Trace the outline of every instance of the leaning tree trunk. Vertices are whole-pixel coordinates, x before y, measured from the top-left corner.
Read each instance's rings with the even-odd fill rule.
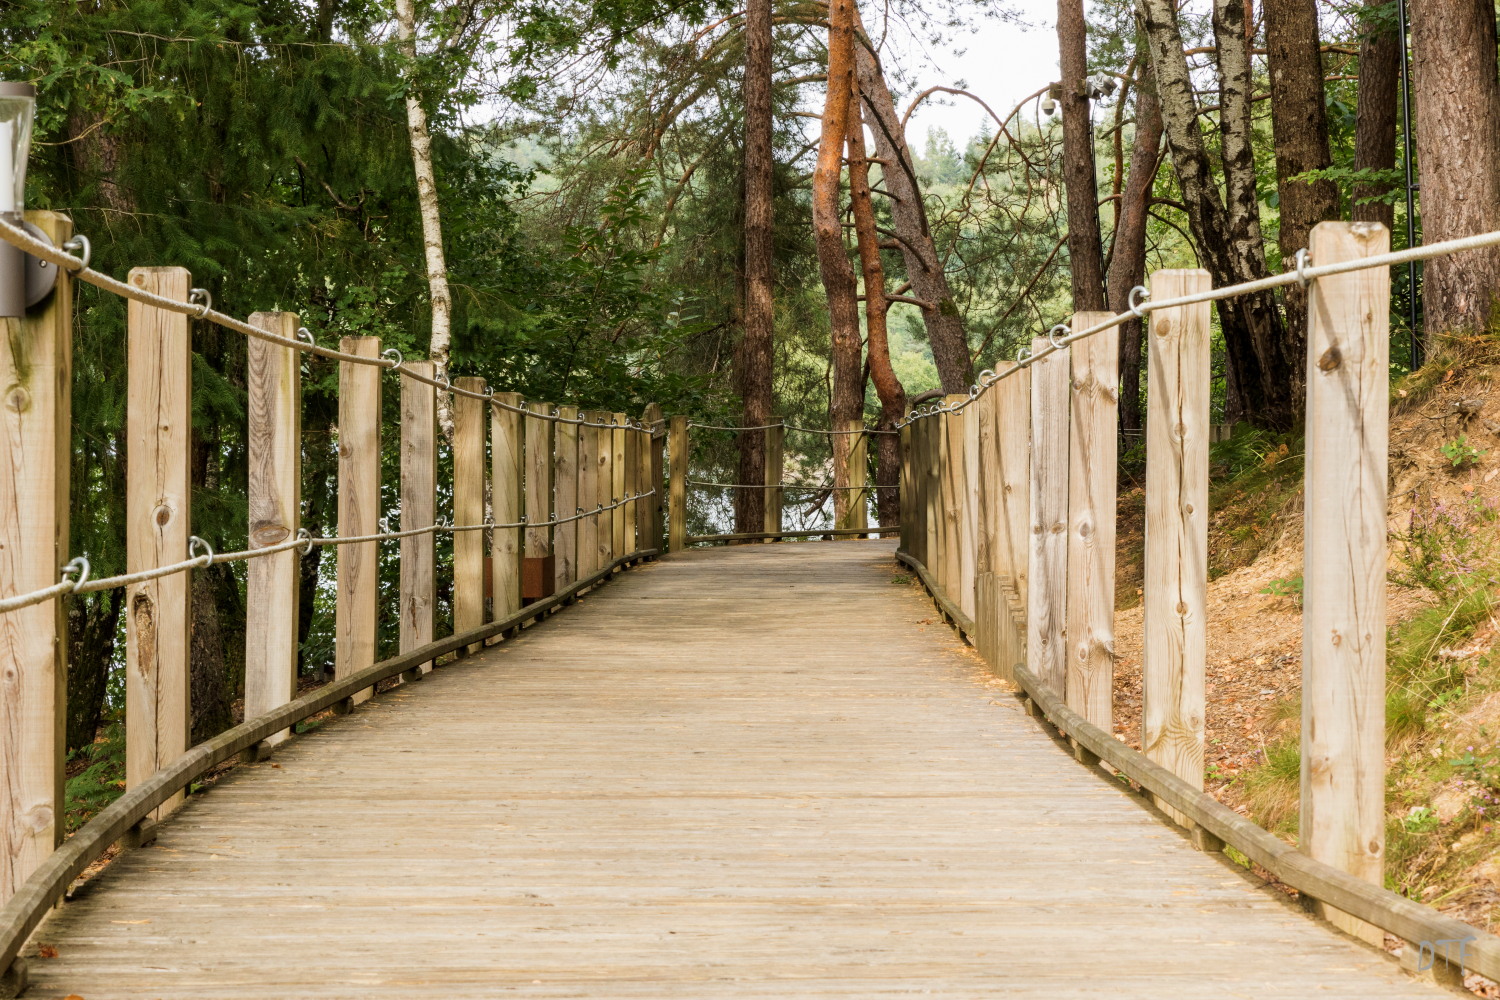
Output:
[[[1089,90],[1087,80],[1087,30],[1082,0],[1058,0],[1057,34],[1059,43],[1062,92],[1063,174],[1066,196],[1068,250],[1074,311],[1097,311],[1106,308],[1104,274]]]
[[[1121,198],[1108,272],[1109,310],[1118,314],[1128,310],[1130,290],[1144,282],[1147,225],[1154,183],[1159,168],[1162,118],[1149,62],[1143,62],[1136,87],[1135,130],[1127,179]],[[1125,431],[1139,431],[1142,427],[1140,388],[1143,324],[1140,320],[1132,318],[1120,327],[1120,423]]]
[[[1270,82],[1272,126],[1280,209],[1280,248],[1284,266],[1290,263],[1298,250],[1306,248],[1313,225],[1339,216],[1339,193],[1335,182],[1325,179],[1310,183],[1294,180],[1299,174],[1332,166],[1319,43],[1318,11],[1315,0],[1264,0]],[[1286,325],[1285,348],[1289,362],[1306,356],[1307,292],[1297,284],[1285,288]],[[1294,386],[1301,386],[1302,379],[1295,379]]]
[[[405,101],[409,141],[416,179],[418,206],[422,230],[431,310],[429,357],[434,364],[436,378],[442,379],[448,371],[451,348],[451,298],[443,244],[441,217],[434,172],[430,135],[426,113],[415,85],[415,64],[417,56],[415,36],[415,14],[413,0],[396,0],[398,48],[408,63],[408,87]],[[438,421],[446,438],[451,442],[453,435],[453,419],[450,395],[440,391],[437,395]]]
[[[887,328],[888,301],[869,181],[869,169],[857,80],[848,115],[847,139],[852,210],[864,283],[868,370],[883,410],[877,429],[886,432],[874,435],[877,458],[876,481],[877,520],[882,526],[898,524],[899,520],[899,438],[894,432],[895,422],[903,418],[906,401],[905,391],[891,364]]]
[[[924,324],[941,384],[946,393],[966,392],[974,380],[974,371],[961,315],[956,306],[932,238],[924,202],[909,152],[902,119],[897,113],[878,57],[861,23],[854,48],[861,97],[869,113],[877,160],[881,165],[884,190],[890,195],[892,228],[904,260],[912,296],[921,301]]]
[[[1412,6],[1413,78],[1416,119],[1416,145],[1421,167],[1421,216],[1423,241],[1432,243],[1500,229],[1500,167],[1497,163],[1497,138],[1500,134],[1500,91],[1497,87],[1495,10],[1490,0],[1425,0]],[[1426,264],[1422,284],[1426,340],[1430,357],[1443,335],[1481,331],[1490,322],[1500,281],[1500,252],[1492,248],[1435,258]]]
[[[1388,170],[1395,166],[1400,65],[1400,34],[1396,27],[1378,18],[1378,9],[1385,5],[1369,4],[1361,24],[1361,40],[1358,61],[1359,70],[1354,165],[1356,170]],[[1394,224],[1394,206],[1386,201],[1370,201],[1383,197],[1396,186],[1388,183],[1361,183],[1353,186],[1351,213],[1352,220],[1378,222],[1392,229]]]
[[[840,207],[840,180],[854,80],[853,0],[830,0],[827,83],[818,154],[813,176],[812,213],[820,272],[828,303],[832,381],[829,412],[832,429],[839,430],[851,421],[862,419],[864,383],[857,303],[857,283],[843,243]],[[850,475],[846,443],[836,434],[833,451],[834,506],[836,523],[844,523],[850,503]]]
[[[771,0],[747,0],[746,17],[744,96],[745,112],[745,144],[743,334],[736,359],[737,379],[742,399],[742,426],[757,427],[770,423],[773,406],[774,313],[773,272],[772,19]],[[739,436],[738,482],[760,484],[766,477],[765,431],[742,431]],[[763,530],[766,491],[758,489],[735,490],[736,531],[755,532]]]

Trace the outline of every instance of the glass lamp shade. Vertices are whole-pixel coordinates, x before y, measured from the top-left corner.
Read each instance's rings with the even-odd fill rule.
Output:
[[[19,213],[23,211],[25,178],[36,100],[36,89],[30,84],[0,81],[0,213]]]

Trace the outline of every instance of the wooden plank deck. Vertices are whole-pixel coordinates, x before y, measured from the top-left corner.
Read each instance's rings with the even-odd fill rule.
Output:
[[[1074,762],[1004,695],[981,683],[978,666],[913,587],[895,585],[890,541],[749,546],[687,553],[633,572],[518,638],[375,700],[282,747],[271,761],[241,768],[163,825],[157,845],[125,854],[37,934],[59,957],[32,960],[32,997],[133,998],[671,998],[1092,997],[1127,998],[1440,996],[1376,953],[1335,935],[1165,827],[1125,791]]]

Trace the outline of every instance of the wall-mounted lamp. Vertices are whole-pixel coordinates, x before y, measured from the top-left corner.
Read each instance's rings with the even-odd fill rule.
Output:
[[[24,190],[36,101],[36,88],[31,84],[0,81],[0,216],[13,225],[24,227],[31,235],[46,240],[46,235],[39,228],[24,221]],[[43,301],[55,285],[57,274],[56,266],[33,257],[9,243],[0,241],[0,317],[24,317],[27,308]]]

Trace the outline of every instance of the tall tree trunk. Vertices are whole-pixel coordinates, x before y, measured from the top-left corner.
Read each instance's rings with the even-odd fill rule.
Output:
[[[1321,180],[1310,183],[1293,180],[1299,174],[1332,166],[1319,43],[1318,11],[1315,0],[1264,0],[1273,134],[1280,209],[1279,244],[1284,266],[1291,263],[1297,251],[1306,248],[1313,225],[1339,216],[1339,191],[1333,180]],[[1295,377],[1304,367],[1291,363],[1306,356],[1307,292],[1297,284],[1285,288],[1286,324],[1285,351],[1294,375],[1294,386],[1300,387],[1303,380]]]
[[[869,181],[869,168],[857,79],[849,110],[848,147],[851,199],[865,292],[866,337],[868,368],[882,407],[878,430],[891,431],[904,414],[906,399],[905,391],[891,364],[887,328],[888,302],[885,291],[885,279]],[[881,525],[893,525],[899,522],[899,437],[893,433],[874,434],[877,457],[876,500],[878,520]]]
[[[863,415],[864,378],[859,327],[856,280],[843,242],[839,194],[844,149],[847,137],[854,82],[853,0],[830,0],[827,83],[818,154],[812,181],[812,210],[816,249],[829,312],[832,382],[829,413],[832,427],[836,430]],[[849,473],[845,441],[837,440],[834,449],[834,504],[837,520],[842,520],[849,506]]]
[[[774,319],[773,272],[772,19],[771,0],[748,0],[746,11],[744,98],[745,109],[743,334],[736,359],[736,375],[742,399],[742,425],[754,427],[770,423],[773,405]],[[766,463],[764,431],[740,432],[738,483],[763,483]],[[765,491],[757,489],[735,490],[736,531],[753,532],[764,530]]]
[[[1366,15],[1361,21],[1361,38],[1358,62],[1359,70],[1354,169],[1388,170],[1395,166],[1400,65],[1400,33],[1396,26],[1369,16],[1385,5],[1372,3],[1366,6]],[[1382,201],[1362,203],[1365,199],[1381,197],[1394,188],[1392,184],[1355,184],[1352,193],[1351,216],[1352,220],[1378,222],[1391,229],[1394,224],[1394,205]]]
[[[436,376],[441,379],[448,372],[451,349],[451,298],[443,242],[441,217],[434,172],[430,135],[426,113],[415,85],[416,39],[414,0],[395,0],[398,48],[409,64],[406,106],[409,140],[417,185],[417,197],[422,228],[431,310],[429,357],[434,363]],[[438,392],[437,397],[439,425],[450,442],[453,436],[452,400],[447,392]]]
[[[1109,310],[1118,314],[1128,310],[1130,291],[1145,280],[1146,233],[1152,194],[1160,160],[1162,117],[1149,62],[1143,61],[1136,86],[1134,135],[1128,176],[1118,207],[1118,222],[1115,229],[1108,273]],[[1125,431],[1139,431],[1142,427],[1140,388],[1143,323],[1133,318],[1120,326],[1120,420]]]
[[[1497,86],[1495,10],[1490,0],[1424,0],[1411,6],[1411,27],[1417,150],[1421,167],[1421,216],[1423,241],[1431,243],[1500,229],[1500,170],[1497,166],[1497,139],[1500,135],[1500,90]],[[1430,357],[1438,339],[1447,334],[1481,331],[1490,320],[1500,282],[1500,252],[1492,248],[1436,258],[1426,263],[1422,285],[1426,339]]]
[[[1057,33],[1059,43],[1062,91],[1061,112],[1063,139],[1063,176],[1065,185],[1068,229],[1067,234],[1074,311],[1097,311],[1105,308],[1104,274],[1090,100],[1087,78],[1087,30],[1082,0],[1058,0]]]
[[[124,588],[73,597],[67,603],[69,653],[67,682],[66,727],[67,750],[71,751],[92,743],[97,735],[106,702],[110,666],[114,657],[119,622],[123,607]]]
[[[854,48],[861,95],[869,116],[877,157],[882,166],[882,184],[891,197],[892,226],[901,250],[913,297],[927,304],[922,308],[923,320],[940,381],[946,393],[966,392],[974,380],[974,371],[961,315],[956,306],[931,235],[925,205],[910,156],[901,116],[896,112],[880,61],[855,11],[858,34]]]

